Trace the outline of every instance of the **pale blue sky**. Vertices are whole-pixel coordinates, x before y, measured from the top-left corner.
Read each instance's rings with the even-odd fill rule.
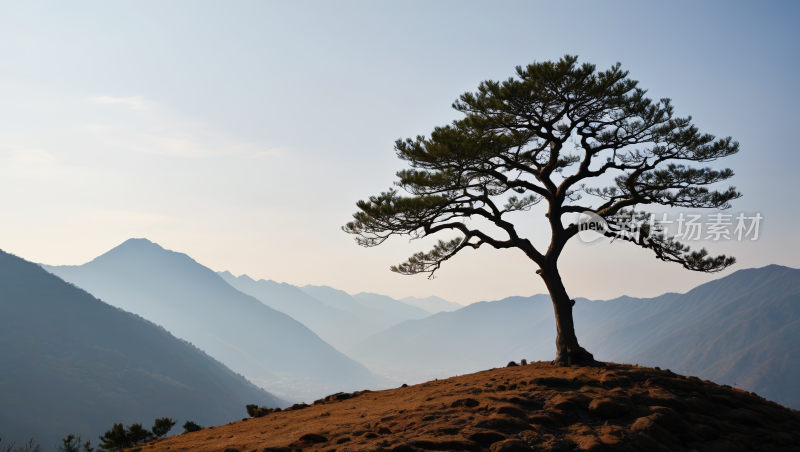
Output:
[[[48,264],[81,264],[132,237],[146,237],[169,249],[184,252],[213,269],[297,284],[327,284],[353,293],[367,290],[397,297],[437,295],[462,303],[545,292],[532,264],[518,252],[483,249],[447,263],[435,281],[392,274],[387,269],[430,243],[395,240],[376,249],[360,249],[338,228],[350,218],[356,200],[389,188],[400,165],[391,149],[395,139],[423,134],[458,117],[449,105],[483,80],[509,78],[517,65],[573,54],[604,69],[619,60],[654,98],[671,97],[679,115],[692,115],[702,131],[739,140],[743,151],[722,164],[736,170],[734,184],[746,194],[731,211],[761,212],[765,218],[759,242],[709,245],[711,252],[737,255],[740,269],[774,263],[800,267],[796,198],[798,100],[798,2],[675,2],[200,2],[3,2],[0,12],[0,248]],[[570,245],[561,266],[571,295],[602,299],[620,295],[654,296],[667,291],[684,291],[716,276],[689,273],[635,248]],[[546,230],[535,214],[519,217],[532,238]]]

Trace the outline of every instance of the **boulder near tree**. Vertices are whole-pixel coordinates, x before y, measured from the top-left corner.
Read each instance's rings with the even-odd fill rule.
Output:
[[[404,275],[427,273],[431,278],[440,265],[463,250],[488,245],[497,249],[517,248],[539,267],[536,271],[548,289],[554,307],[557,327],[555,364],[592,365],[594,356],[579,345],[574,329],[572,310],[574,303],[563,284],[557,263],[567,242],[579,233],[580,222],[576,219],[582,212],[606,221],[633,214],[637,206],[656,205],[691,208],[727,209],[742,194],[733,187],[719,190],[708,187],[733,177],[732,170],[696,166],[738,153],[739,144],[728,137],[720,139],[700,132],[689,117],[675,117],[670,98],[653,102],[618,63],[602,73],[589,63],[578,64],[577,56],[566,56],[556,62],[547,61],[516,68],[516,79],[481,82],[476,93],[464,93],[452,106],[465,116],[449,125],[435,128],[429,136],[395,141],[395,153],[412,168],[397,172],[396,188],[358,202],[354,219],[342,228],[355,236],[357,244],[367,247],[378,246],[394,234],[420,238],[440,233],[456,233],[459,237],[438,241],[431,251],[415,253],[405,262],[389,269]],[[735,263],[734,257],[709,257],[705,249],[693,251],[657,226],[644,224],[637,233],[626,234],[604,227],[600,233],[652,251],[658,259],[678,263],[690,271],[718,272]],[[546,204],[544,216],[549,226],[549,246],[543,250],[521,235],[510,217],[542,202]],[[595,207],[583,201],[583,194],[600,200]],[[399,195],[398,188],[409,194]]]

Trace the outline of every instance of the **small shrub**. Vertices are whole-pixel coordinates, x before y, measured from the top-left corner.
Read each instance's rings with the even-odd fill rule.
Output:
[[[204,427],[201,426],[191,421],[187,421],[183,426],[185,433],[189,433],[198,431],[203,429]]]
[[[251,404],[246,406],[247,412],[250,417],[254,418],[258,418],[274,412],[280,411],[280,408],[272,409],[265,407],[259,407],[253,404]]]

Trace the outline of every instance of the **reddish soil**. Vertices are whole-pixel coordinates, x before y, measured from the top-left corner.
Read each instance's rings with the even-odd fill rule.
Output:
[[[577,451],[800,451],[800,413],[747,392],[663,370],[626,365],[609,364],[605,367],[578,368],[558,367],[545,363],[533,363],[525,366],[502,368],[402,388],[380,391],[367,391],[330,397],[305,408],[280,412],[143,444],[133,450],[150,451],[288,452],[300,450],[308,452],[382,451],[408,452],[417,451]]]

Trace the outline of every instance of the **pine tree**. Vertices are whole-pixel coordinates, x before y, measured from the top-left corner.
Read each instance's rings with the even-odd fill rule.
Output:
[[[676,118],[670,98],[654,103],[618,63],[602,73],[590,64],[579,65],[577,56],[566,56],[557,62],[536,63],[516,69],[516,77],[502,82],[484,81],[475,93],[464,93],[452,106],[465,116],[448,126],[436,127],[428,138],[397,140],[394,151],[412,168],[398,172],[396,186],[411,196],[402,196],[395,188],[358,203],[354,219],[342,228],[355,236],[358,244],[367,247],[378,246],[394,234],[420,238],[447,232],[461,233],[459,238],[439,242],[431,251],[417,253],[390,270],[407,275],[427,273],[431,278],[444,262],[464,250],[486,245],[499,249],[519,248],[535,265],[551,296],[557,322],[556,363],[570,365],[591,365],[594,357],[577,343],[572,314],[573,304],[562,282],[557,263],[567,242],[578,234],[580,226],[568,220],[585,211],[605,220],[631,212],[635,207],[653,204],[675,207],[725,209],[741,194],[733,187],[718,191],[707,187],[733,177],[732,170],[689,166],[693,163],[708,163],[737,153],[740,145],[729,137],[721,139],[700,133],[689,117]],[[658,233],[657,228],[644,227],[639,234],[620,237],[627,242],[653,252],[661,260],[679,263],[688,270],[717,273],[736,262],[732,256],[709,257],[705,249],[693,251],[682,243]],[[509,219],[513,213],[527,211],[544,200],[550,232],[547,250],[536,248]],[[600,204],[593,207],[582,200],[584,194],[599,198]],[[492,228],[471,227],[463,220],[471,218]],[[611,186],[587,187],[587,183],[614,180]],[[619,235],[606,229],[603,235]]]
[[[127,437],[132,444],[137,444],[149,441],[154,437],[153,433],[143,427],[141,423],[135,423],[128,427]]]
[[[177,424],[177,421],[170,418],[165,417],[154,420],[154,425],[151,430],[153,434],[156,438],[161,438],[167,435],[172,428]]]
[[[112,428],[106,432],[105,432],[103,436],[99,437],[100,441],[99,448],[108,451],[114,451],[125,448],[130,447],[132,444],[129,438],[127,428],[126,430],[122,423],[114,423]]]
[[[77,438],[73,434],[69,434],[67,437],[62,439],[63,444],[57,447],[57,452],[92,452],[95,450],[91,446],[91,442],[88,440],[84,443],[79,435]]]

